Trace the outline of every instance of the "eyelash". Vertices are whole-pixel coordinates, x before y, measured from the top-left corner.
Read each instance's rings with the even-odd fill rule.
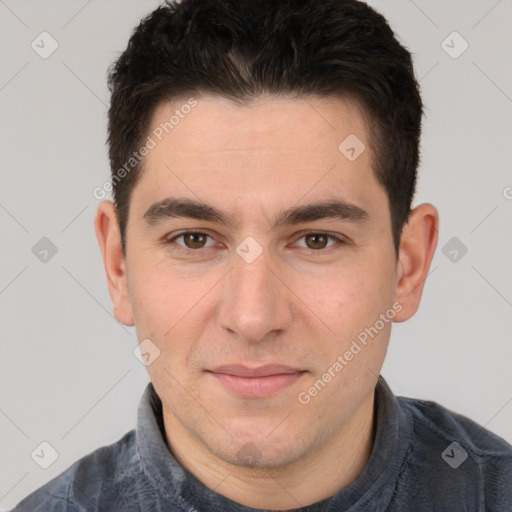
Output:
[[[297,241],[309,235],[323,235],[337,242],[337,245],[343,245],[347,243],[345,239],[339,237],[322,231],[309,231],[302,234],[296,241]],[[164,245],[168,246],[174,243],[177,239],[189,234],[205,235],[210,238],[214,238],[208,234],[203,232],[191,230],[187,230],[179,233],[170,238],[164,239]],[[180,251],[186,255],[196,255],[201,252],[206,250],[211,247],[192,249],[186,247],[178,244]],[[325,253],[337,246],[333,245],[322,249],[313,249],[303,248],[311,254]]]

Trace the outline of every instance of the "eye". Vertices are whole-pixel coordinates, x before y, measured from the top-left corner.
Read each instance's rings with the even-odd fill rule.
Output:
[[[337,243],[342,244],[346,242],[341,238],[336,236],[321,232],[310,232],[302,235],[299,239],[300,240],[304,239],[306,245],[301,246],[314,251],[320,251],[327,248],[331,247]],[[335,242],[329,246],[327,245],[330,239]]]
[[[211,245],[205,245],[208,238],[212,238],[207,234],[202,232],[190,231],[185,231],[178,234],[166,240],[165,242],[168,246],[179,239],[183,239],[184,244],[178,243],[178,245],[182,246],[185,250],[188,249],[192,251],[196,251],[203,248],[207,247],[211,247],[214,243],[213,238]]]

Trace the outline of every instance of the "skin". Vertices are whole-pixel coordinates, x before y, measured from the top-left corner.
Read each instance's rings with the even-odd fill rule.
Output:
[[[160,356],[146,368],[162,403],[168,447],[179,462],[209,488],[245,506],[281,510],[304,506],[327,498],[359,477],[371,454],[374,432],[374,390],[387,350],[392,324],[391,320],[305,405],[298,400],[350,347],[353,340],[397,303],[400,309],[393,321],[405,321],[416,312],[437,242],[438,213],[430,203],[414,208],[403,231],[398,259],[393,246],[388,198],[371,169],[371,156],[364,114],[353,100],[334,98],[260,98],[249,106],[237,106],[218,96],[201,96],[196,107],[145,156],[144,171],[132,194],[127,230],[127,252],[124,258],[113,203],[104,200],[98,207],[95,224],[116,319],[127,326],[135,325],[139,341],[149,338],[160,349]],[[237,363],[253,367],[276,362],[306,371],[293,385],[264,398],[243,398],[230,393],[208,371],[219,365]],[[239,225],[229,228],[216,222],[185,218],[169,218],[150,225],[143,215],[152,204],[171,196],[200,200],[233,215]],[[272,228],[272,220],[283,209],[328,199],[342,199],[365,210],[369,217],[363,222],[327,218]],[[349,161],[337,148],[349,134],[355,134],[367,147],[355,161]],[[250,235],[263,250],[257,259],[248,264],[235,250]],[[154,111],[150,131],[169,118],[183,102],[163,103]],[[166,245],[165,240],[186,228],[210,235],[197,241],[183,236]],[[305,236],[304,232],[333,234],[346,242]]]

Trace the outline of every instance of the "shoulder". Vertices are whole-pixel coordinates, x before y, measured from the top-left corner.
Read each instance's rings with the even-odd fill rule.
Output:
[[[474,421],[463,415],[448,409],[436,402],[402,397],[396,397],[400,405],[409,409],[413,416],[416,429],[431,437],[447,440],[461,440],[472,454],[480,459],[485,460],[497,456],[504,457],[508,462],[512,462],[512,446],[505,440]]]
[[[416,474],[429,474],[428,480],[432,485],[432,489],[443,487],[439,481],[449,478],[453,491],[457,486],[460,492],[475,493],[475,502],[495,510],[506,510],[502,506],[512,507],[512,446],[502,438],[465,416],[450,410],[435,402],[401,397],[397,397],[400,406],[410,411],[413,419],[414,441],[411,445],[408,462],[415,470]]]
[[[135,442],[135,429],[124,435],[121,439],[110,445],[101,447],[80,459],[62,473],[32,493],[18,504],[11,512],[41,512],[50,510],[55,511],[77,512],[87,510],[98,510],[97,500],[101,494],[101,501],[108,500],[110,495],[114,500],[119,488],[129,489],[136,478],[139,466]]]

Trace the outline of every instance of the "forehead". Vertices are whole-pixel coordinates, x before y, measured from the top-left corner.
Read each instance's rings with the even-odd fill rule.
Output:
[[[316,97],[302,97],[298,98],[261,96],[244,105],[236,104],[226,98],[213,95],[205,95],[193,100],[194,107],[189,106],[192,102],[191,98],[182,97],[171,102],[163,102],[158,105],[153,114],[150,126],[151,133],[156,131],[159,139],[179,139],[183,144],[174,146],[174,153],[203,153],[236,150],[267,149],[320,152],[337,155],[339,142],[352,133],[362,140],[367,140],[367,129],[365,121],[365,111],[354,98]]]
[[[370,211],[376,194],[387,199],[371,168],[371,155],[365,114],[358,103],[351,99],[309,97],[289,98],[262,97],[246,105],[239,105],[219,96],[203,96],[194,98],[184,97],[160,104],[153,113],[148,134],[154,142],[154,146],[144,160],[142,175],[138,187],[141,198],[154,201],[173,195],[181,195],[227,206],[233,205],[272,211],[272,205],[295,204],[305,196],[310,200],[319,200],[328,192],[331,197],[338,190],[340,196]]]

